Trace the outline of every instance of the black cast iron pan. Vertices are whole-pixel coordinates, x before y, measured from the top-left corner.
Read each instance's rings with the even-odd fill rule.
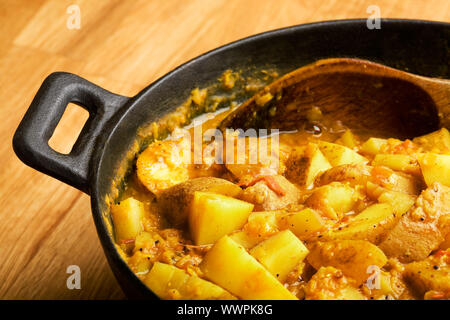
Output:
[[[107,212],[105,197],[110,190],[117,165],[127,152],[135,139],[137,131],[142,125],[152,122],[171,112],[185,100],[193,88],[206,86],[228,69],[237,69],[251,66],[256,69],[272,66],[284,73],[319,59],[333,57],[355,57],[369,60],[421,75],[436,77],[450,78],[450,24],[424,21],[382,19],[380,29],[367,29],[366,20],[347,20],[316,23],[291,27],[273,31],[246,38],[209,52],[182,65],[147,87],[134,97],[124,97],[107,91],[73,74],[57,72],[50,75],[43,83],[14,135],[13,146],[18,157],[28,165],[91,195],[92,213],[101,242],[108,261],[125,294],[130,298],[155,298],[154,294],[134,275],[116,251],[113,240],[102,217],[102,212]],[[64,155],[51,149],[47,143],[69,102],[74,102],[89,111],[90,116],[70,154]]]

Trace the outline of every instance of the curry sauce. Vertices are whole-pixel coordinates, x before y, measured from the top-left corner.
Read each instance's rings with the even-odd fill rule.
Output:
[[[123,193],[111,209],[116,241],[132,271],[154,292],[162,299],[305,299],[309,300],[432,299],[450,299],[450,134],[446,128],[412,140],[403,140],[372,136],[371,132],[358,132],[346,127],[337,119],[326,118],[317,107],[312,109],[303,127],[291,132],[281,132],[265,136],[216,135],[195,143],[195,129],[204,133],[216,127],[228,112],[217,112],[205,115],[191,126],[176,130],[166,139],[152,142],[137,158],[136,165]],[[274,143],[276,148],[260,153],[260,146]],[[194,162],[196,154],[200,153],[201,163]],[[242,142],[243,148],[237,151],[236,146]],[[256,161],[250,161],[256,153]]]

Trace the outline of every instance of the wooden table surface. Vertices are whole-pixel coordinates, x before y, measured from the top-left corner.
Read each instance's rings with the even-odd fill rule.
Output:
[[[24,165],[14,155],[11,144],[13,133],[43,80],[50,72],[63,71],[75,73],[113,92],[131,96],[178,65],[206,51],[235,40],[260,32],[292,25],[325,20],[368,17],[367,8],[371,5],[378,5],[382,17],[450,21],[450,2],[446,0],[371,0],[367,1],[349,0],[295,1],[279,0],[60,0],[0,0],[0,115],[0,137],[3,142],[0,146],[0,157],[3,163],[0,175],[0,299],[120,299],[125,298],[107,264],[91,218],[89,196]],[[68,109],[50,144],[59,150],[67,151],[87,116],[76,107]],[[79,265],[81,272],[81,289],[69,290],[66,285],[68,265]],[[80,29],[69,29],[66,24],[74,21],[73,3],[80,9]]]

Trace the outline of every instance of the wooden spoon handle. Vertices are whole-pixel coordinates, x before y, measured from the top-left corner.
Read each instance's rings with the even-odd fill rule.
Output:
[[[415,80],[415,84],[429,94],[435,105],[437,114],[438,114],[440,121],[442,127],[450,128],[450,80],[444,79],[428,78],[409,74]]]

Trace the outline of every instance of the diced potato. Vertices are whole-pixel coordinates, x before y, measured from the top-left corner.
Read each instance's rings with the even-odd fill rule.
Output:
[[[397,191],[405,193],[414,195],[418,195],[423,188],[424,187],[423,182],[421,177],[414,176],[406,173],[400,172],[395,172],[388,168],[381,166],[374,166],[371,170],[371,174],[370,181],[390,190]]]
[[[326,240],[367,240],[375,244],[378,244],[389,230],[393,227],[398,220],[397,215],[391,205],[387,203],[378,203],[380,204],[375,204],[369,207],[351,219],[349,223],[334,230],[331,230],[323,233],[321,239]]]
[[[420,294],[424,294],[427,291],[432,290],[442,292],[446,292],[450,290],[450,250],[437,252],[438,254],[433,255],[424,260],[417,262],[413,262],[406,265],[404,275],[406,278]]]
[[[158,193],[157,198],[158,207],[159,207],[163,215],[175,226],[181,226],[187,222],[193,198],[196,191],[209,192],[220,194],[231,197],[235,197],[239,195],[242,190],[239,186],[224,179],[213,177],[200,177],[198,178],[190,179]]]
[[[151,266],[152,262],[149,258],[150,258],[150,255],[141,251],[134,251],[133,255],[127,260],[128,264],[134,273],[144,273],[148,272]]]
[[[381,150],[382,146],[387,144],[387,140],[385,139],[371,137],[365,142],[361,145],[361,151],[364,153],[371,155],[375,155],[381,152]]]
[[[369,276],[371,277],[369,281],[366,285],[367,289],[369,289],[371,299],[383,299],[381,300],[390,299],[397,299],[403,292],[405,288],[405,284],[401,279],[400,272],[398,276],[394,276],[390,273],[382,270],[379,273],[375,271]],[[399,272],[394,272],[395,274]]]
[[[374,200],[376,200],[381,203],[387,203],[391,205],[397,215],[400,216],[407,212],[411,208],[415,201],[417,197],[416,196],[396,191],[388,190],[380,186],[369,181],[366,186],[366,191],[368,196]]]
[[[143,231],[136,236],[135,240],[134,251],[140,251],[141,249],[144,251],[148,251],[152,248],[154,247],[154,242],[159,239],[159,235],[154,234],[156,233],[151,233]]]
[[[241,231],[235,232],[229,235],[230,238],[237,243],[243,247],[247,249],[250,249],[256,245],[264,239],[255,235],[251,234],[248,232],[244,230],[245,231]]]
[[[131,197],[112,205],[111,208],[112,219],[113,219],[116,241],[121,242],[121,241],[135,239],[138,234],[142,231],[143,227],[141,219],[143,218],[144,214],[144,204],[141,202]]]
[[[426,153],[418,156],[418,160],[421,168],[424,179],[427,185],[431,186],[435,181],[447,186],[450,186],[450,155],[444,155],[432,153]]]
[[[366,300],[366,297],[356,288],[351,286],[347,286],[347,287],[342,289],[339,294],[337,300]]]
[[[366,184],[366,192],[367,196],[373,200],[378,200],[378,199],[382,193],[386,191],[387,189],[382,187],[379,185],[368,181]]]
[[[277,216],[281,211],[262,211],[260,212],[253,212],[249,215],[248,219],[248,223],[252,223],[254,221],[258,220],[262,220],[267,224],[269,228],[276,228],[277,222]]]
[[[412,141],[422,147],[426,151],[438,153],[450,154],[450,133],[446,128],[442,128],[439,130],[431,133],[420,137],[414,138]]]
[[[236,299],[235,297],[220,287],[208,281],[202,279],[196,276],[190,275],[184,271],[174,266],[163,263],[156,262],[144,279],[145,284],[156,294],[163,299],[204,300],[221,299],[230,300]]]
[[[360,185],[364,186],[369,182],[391,190],[400,191],[412,194],[418,191],[421,186],[418,182],[419,179],[410,175],[402,173],[397,173],[390,169],[385,167],[375,166],[370,166],[358,164],[348,164],[334,167],[326,171],[318,179],[317,184],[321,186],[329,184],[333,182],[340,182],[345,183],[353,187]]]
[[[391,295],[393,294],[395,290],[394,289],[391,283],[391,276],[388,272],[382,271],[381,271],[379,276],[380,278],[380,286],[378,290],[380,291],[378,292],[384,295],[384,296]]]
[[[224,288],[236,296],[242,299],[261,300],[275,300],[279,299],[286,300],[295,300],[296,298],[273,276],[254,258],[241,246],[225,235],[208,251],[200,265],[201,270],[207,278]]]
[[[343,275],[342,271],[330,266],[328,267],[321,267],[312,277],[305,288],[306,300],[366,300],[363,294]]]
[[[351,131],[352,130],[347,129],[342,136],[335,142],[341,144],[351,149],[355,149],[359,143],[357,139]]]
[[[356,280],[357,284],[362,284],[367,280],[371,273],[368,266],[376,266],[380,268],[386,264],[387,259],[383,252],[376,246],[368,241],[360,240],[339,240],[327,242],[318,242],[312,247],[310,253],[306,259],[316,270],[323,266],[331,266],[341,270],[346,276]]]
[[[405,154],[377,154],[372,162],[373,166],[385,166],[397,171],[402,171],[407,173],[416,174],[420,174],[420,170],[417,159],[414,156]]]
[[[176,267],[161,263],[160,262],[156,262],[150,271],[144,279],[144,283],[157,295],[162,299],[166,298],[170,298],[168,287],[168,283],[171,279]]]
[[[444,237],[448,230],[445,223],[446,217],[450,216],[450,188],[435,182],[435,184],[423,191],[409,211],[402,216],[392,229],[388,231],[385,237],[379,246],[384,252],[389,257],[397,258],[400,262],[406,263],[425,259],[433,251],[439,248],[440,244],[444,241]]]
[[[329,184],[333,182],[340,182],[348,184],[353,187],[359,185],[365,185],[370,178],[373,167],[365,165],[348,164],[334,167],[326,171],[317,178],[316,182],[318,186],[321,186]]]
[[[354,189],[348,186],[338,182],[333,183],[317,188],[305,202],[306,205],[321,212],[330,219],[338,220],[342,217],[344,213],[350,212],[358,199]]]
[[[252,212],[249,216],[247,222],[241,230],[243,231],[235,232],[229,235],[233,240],[247,249],[249,249],[253,247],[257,244],[278,232],[279,232],[278,219],[279,211],[268,211],[266,212]]]
[[[331,168],[331,165],[322,153],[317,145],[310,143],[304,148],[295,148],[292,152],[286,163],[287,170],[286,173],[286,177],[301,186],[311,187],[313,184],[316,177],[322,172]]]
[[[337,166],[347,164],[363,164],[368,162],[367,159],[351,149],[341,145],[322,141],[320,141],[319,146],[320,150],[330,163],[333,166]]]
[[[278,211],[269,211],[265,212],[253,212],[249,215],[247,223],[244,227],[245,230],[253,236],[261,238],[261,240],[279,231],[278,228],[278,221],[277,219]]]
[[[299,239],[289,230],[285,230],[278,233],[259,244],[250,250],[250,254],[255,258],[274,276],[280,281],[283,282],[291,271],[305,258],[309,251]]]
[[[398,191],[410,194],[415,194],[419,193],[422,187],[422,179],[402,172],[396,172],[386,167],[376,166],[354,165],[343,165],[334,167],[328,170],[320,176],[317,182],[320,187],[335,181],[339,182],[348,183],[350,186],[365,185],[370,182],[391,190]]]
[[[189,225],[192,238],[197,245],[211,244],[223,236],[239,229],[245,224],[249,215],[253,209],[253,204],[229,197],[213,193],[203,192],[195,192],[190,210],[189,221]]]
[[[424,188],[422,178],[401,172],[395,172],[387,167],[360,165],[351,164],[333,167],[322,174],[316,181],[318,186],[323,186],[335,181],[340,182],[347,183],[351,186],[363,185],[364,187],[369,182],[390,190],[417,195]]]
[[[407,212],[414,204],[417,197],[412,195],[394,191],[384,191],[378,198],[379,203],[387,203],[391,205],[395,213],[399,217]]]
[[[424,186],[421,178],[420,178],[399,172],[398,173],[394,173],[389,177],[388,181],[381,184],[385,187],[394,191],[397,191],[413,195],[418,195]]]
[[[304,240],[321,231],[325,229],[326,224],[323,218],[315,211],[309,208],[308,208],[296,213],[282,217],[280,223],[284,224],[288,228],[297,236],[301,239]]]

